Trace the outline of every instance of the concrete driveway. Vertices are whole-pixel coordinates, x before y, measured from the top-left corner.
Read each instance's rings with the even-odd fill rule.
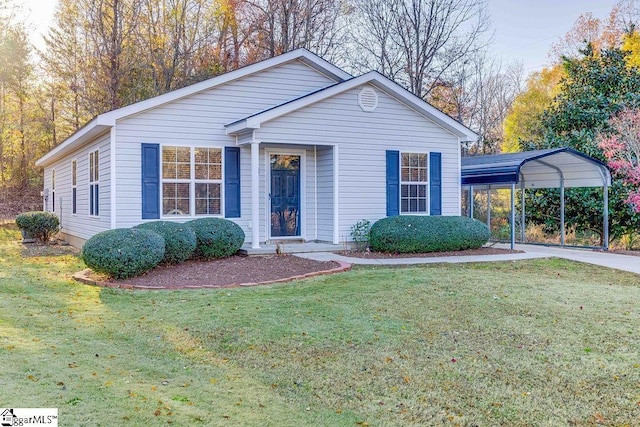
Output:
[[[629,255],[623,255],[600,251],[529,245],[515,245],[516,250],[524,251],[523,253],[492,255],[415,258],[373,259],[367,259],[344,256],[329,252],[301,253],[294,255],[306,258],[321,261],[337,260],[353,264],[380,265],[400,265],[444,263],[485,262],[557,257],[616,269],[640,274],[640,257]],[[509,245],[498,244],[494,247],[508,249]]]

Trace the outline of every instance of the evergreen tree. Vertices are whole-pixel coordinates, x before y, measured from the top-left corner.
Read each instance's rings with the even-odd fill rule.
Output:
[[[628,52],[618,48],[595,50],[590,44],[581,50],[581,58],[564,58],[565,77],[561,80],[559,91],[551,105],[543,114],[542,123],[544,137],[525,145],[527,149],[570,147],[602,161],[606,161],[602,148],[598,147],[597,134],[607,130],[610,118],[625,108],[637,108],[640,104],[640,72],[637,68],[628,66],[627,59]],[[603,195],[601,190],[588,188],[567,189],[566,196],[566,223],[579,229],[601,232]],[[614,179],[609,194],[610,224],[611,238],[616,239],[640,228],[640,217],[625,200],[628,196],[620,179]],[[557,229],[557,220],[560,216],[558,190],[537,190],[528,199],[526,208],[534,222],[546,224],[550,228]]]

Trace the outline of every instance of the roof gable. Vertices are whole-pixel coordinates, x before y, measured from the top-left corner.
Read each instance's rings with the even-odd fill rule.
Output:
[[[262,124],[279,117],[321,101],[359,86],[366,84],[371,84],[412,109],[458,137],[463,141],[477,141],[477,136],[474,132],[444,113],[380,74],[373,71],[363,75],[343,81],[268,109],[262,111],[225,125],[228,135],[238,135],[253,129],[258,129]]]

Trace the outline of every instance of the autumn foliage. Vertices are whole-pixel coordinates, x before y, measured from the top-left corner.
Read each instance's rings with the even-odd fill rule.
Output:
[[[609,120],[610,131],[599,135],[597,139],[598,147],[602,149],[608,164],[615,176],[621,179],[628,190],[628,196],[625,201],[634,207],[635,212],[640,213],[640,110],[627,108]]]

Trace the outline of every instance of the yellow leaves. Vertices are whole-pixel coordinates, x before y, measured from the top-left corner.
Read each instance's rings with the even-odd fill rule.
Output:
[[[210,378],[209,381],[210,384],[216,384],[218,381],[218,379],[214,378]]]
[[[626,57],[627,66],[632,67],[640,67],[640,34],[636,31],[631,32],[633,33],[623,35],[623,40],[622,49],[631,53]]]
[[[563,68],[559,63],[550,68],[545,68],[541,71],[533,74],[528,78],[526,90],[516,97],[509,113],[504,122],[504,141],[502,145],[502,153],[508,153],[520,151],[520,141],[527,141],[534,140],[541,135],[541,113],[550,106],[553,99],[560,89],[558,84],[565,73]]]
[[[39,378],[38,378],[33,375],[28,375],[27,379],[31,380],[29,381],[38,382],[39,380]]]

